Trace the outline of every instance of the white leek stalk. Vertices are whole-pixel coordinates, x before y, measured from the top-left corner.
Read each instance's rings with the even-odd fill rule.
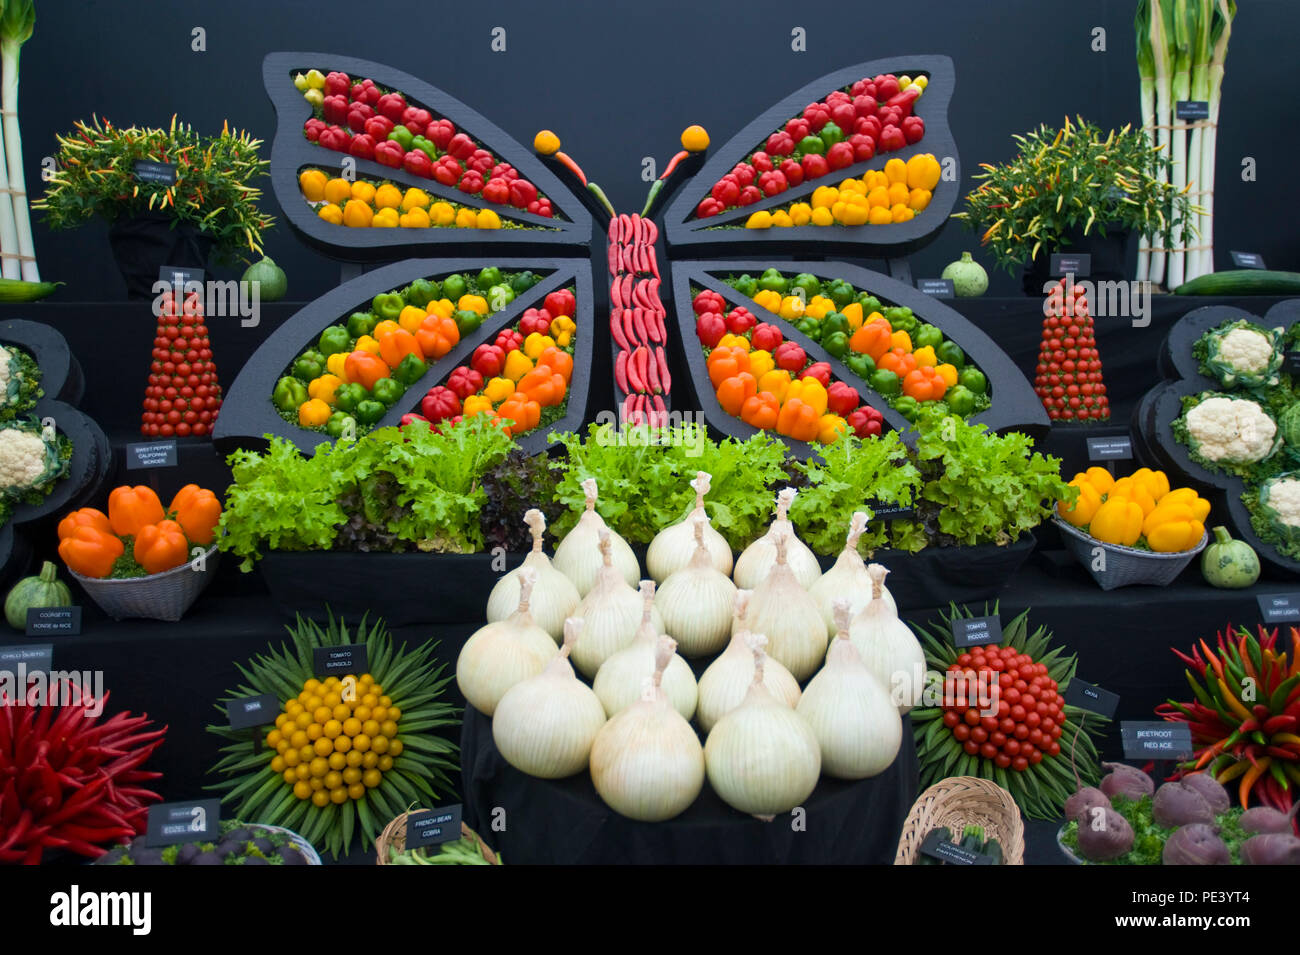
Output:
[[[604,520],[595,509],[597,501],[597,482],[592,478],[581,481],[585,496],[585,510],[575,526],[558,545],[553,560],[553,565],[573,582],[579,594],[584,597],[593,587],[602,563],[598,546],[598,532],[604,528],[611,536],[613,564],[630,587],[635,587],[640,578],[640,568],[636,556],[624,539],[608,528]]]
[[[582,634],[572,652],[573,662],[586,677],[593,678],[603,663],[616,652],[628,646],[635,637],[642,615],[642,601],[638,591],[629,586],[611,560],[613,534],[605,526],[598,530],[598,552],[601,562],[593,587],[579,605],[577,615],[585,620]],[[663,621],[658,611],[652,609],[652,624],[658,633],[664,633]]]
[[[780,662],[800,682],[807,680],[822,663],[828,645],[828,631],[816,602],[799,583],[787,562],[786,556],[789,537],[783,534],[776,538],[776,561],[767,576],[755,590],[749,606],[748,624],[752,633],[766,635],[769,655]]]
[[[801,715],[768,692],[763,683],[764,639],[755,634],[749,640],[754,656],[754,678],[742,703],[722,717],[709,733],[704,752],[707,774],[711,786],[729,806],[767,821],[800,805],[812,792],[820,775],[821,759],[819,744],[813,730]]]
[[[701,675],[698,686],[699,698],[696,720],[706,735],[722,716],[740,704],[754,678],[755,670],[753,654],[748,644],[751,634],[745,622],[752,591],[742,590],[735,595],[733,634],[727,647]],[[799,685],[789,671],[777,661],[768,656],[762,672],[764,684],[769,693],[792,708],[796,706],[801,696]]]
[[[652,622],[655,605],[655,583],[649,579],[641,582],[643,606],[642,621],[632,644],[609,657],[601,666],[595,677],[593,688],[608,717],[614,716],[647,692],[647,685],[653,681],[656,649],[661,635]],[[696,680],[690,667],[682,657],[674,653],[665,669],[661,685],[674,708],[689,721],[695,713],[698,697]]]
[[[1214,18],[1211,30],[1212,52],[1207,74],[1210,126],[1206,129],[1202,142],[1198,180],[1201,184],[1199,188],[1205,191],[1200,204],[1204,210],[1200,218],[1200,236],[1197,244],[1204,246],[1200,253],[1202,259],[1201,274],[1214,272],[1213,249],[1213,218],[1217,131],[1220,114],[1221,88],[1225,70],[1227,48],[1236,7],[1234,0],[1213,0],[1213,10],[1204,11],[1203,16]]]
[[[466,642],[459,655],[456,670],[457,684],[467,701],[484,715],[491,716],[505,692],[520,681],[539,674],[557,650],[555,643],[549,634],[534,622],[529,611],[529,599],[536,580],[536,571],[527,567],[520,576],[520,596],[516,611],[505,620],[487,624],[474,633]]]
[[[33,282],[40,282],[31,230],[22,153],[21,135],[18,117],[19,63],[21,45],[32,36],[35,14],[32,0],[5,0],[3,16],[0,21],[0,107],[3,111],[3,159],[7,166],[7,181],[0,186],[9,190],[9,194],[0,196],[0,233],[5,241],[2,247],[6,253],[11,251],[15,246],[8,244],[9,236],[4,234],[7,226],[12,225],[16,238],[16,249],[21,257],[21,279]],[[6,255],[4,259],[3,276],[7,278],[18,277],[10,274],[12,259]]]
[[[564,624],[564,645],[540,674],[515,684],[501,697],[492,720],[493,739],[503,758],[516,769],[538,778],[555,779],[571,776],[586,769],[594,739],[605,722],[605,711],[595,693],[577,678],[567,658],[582,629],[583,620],[569,617]]]
[[[1149,24],[1150,11],[1149,0],[1139,0],[1135,17],[1135,31],[1137,47],[1137,61],[1140,84],[1140,105],[1144,134],[1148,144],[1155,145],[1155,71]],[[1139,282],[1147,281],[1150,277],[1152,245],[1160,240],[1151,233],[1144,233],[1140,240],[1135,278]]]
[[[591,750],[590,769],[593,784],[603,801],[621,815],[640,821],[663,821],[679,815],[694,802],[702,789],[705,772],[704,753],[694,730],[669,701],[661,686],[664,671],[675,653],[676,644],[667,636],[661,637],[656,650],[654,677],[647,692],[608,721],[597,735]]]
[[[1209,102],[1209,71],[1211,52],[1211,32],[1213,25],[1212,0],[1195,0],[1189,13],[1191,30],[1190,55],[1191,69],[1190,98],[1195,101]],[[1191,200],[1190,222],[1199,235],[1203,224],[1201,215],[1195,209],[1202,205],[1207,187],[1202,184],[1201,165],[1205,128],[1198,122],[1190,134],[1186,163],[1186,178]],[[1200,275],[1204,261],[1199,248],[1185,254],[1184,281],[1190,281]],[[1194,244],[1198,246],[1202,243],[1194,239]]]
[[[676,639],[683,655],[693,658],[715,654],[727,643],[737,586],[714,565],[705,536],[706,522],[701,518],[695,522],[694,554],[688,565],[674,572],[665,580],[656,597],[655,603],[662,617],[666,631]]]
[[[902,739],[902,719],[887,691],[867,668],[850,639],[850,600],[841,596],[833,602],[838,635],[832,642],[826,665],[814,676],[801,696],[796,711],[807,720],[819,743],[823,770],[829,776],[844,779],[859,779],[878,775],[891,765],[897,755]]]
[[[808,589],[817,604],[831,636],[835,635],[836,629],[833,611],[833,600],[843,595],[851,601],[851,614],[856,615],[871,600],[872,586],[864,561],[858,552],[858,541],[867,524],[866,512],[856,511],[852,516],[845,546],[832,567],[828,570]]]
[[[1156,101],[1156,141],[1165,161],[1170,155],[1170,125],[1172,121],[1170,40],[1165,9],[1175,0],[1150,0],[1150,41],[1155,79]],[[1158,287],[1165,282],[1167,253],[1164,249],[1170,247],[1172,237],[1169,232],[1168,209],[1156,239],[1161,250],[1152,252],[1149,280]],[[1162,184],[1168,182],[1169,173],[1166,162],[1162,162],[1156,171],[1156,177]]]
[[[571,580],[555,568],[543,550],[543,537],[545,530],[545,517],[538,509],[529,509],[523,518],[528,525],[533,538],[532,549],[519,567],[502,577],[493,588],[488,599],[486,617],[489,622],[505,619],[518,604],[521,572],[526,568],[534,569],[537,576],[530,603],[530,610],[536,622],[558,641],[563,637],[565,620],[577,607],[581,598]]]
[[[873,599],[852,621],[850,631],[851,639],[868,669],[887,691],[892,701],[903,713],[920,704],[925,679],[926,663],[923,650],[912,632],[883,598],[884,580],[888,572],[884,567],[873,563],[868,568],[873,584]]]
[[[775,540],[778,535],[788,536],[787,561],[799,585],[805,589],[810,587],[821,577],[821,567],[812,551],[798,539],[793,525],[787,516],[796,494],[794,488],[785,488],[778,494],[775,518],[766,533],[747,547],[736,561],[733,578],[737,586],[743,589],[756,589],[768,574],[776,558]]]
[[[646,564],[648,573],[660,585],[673,573],[689,564],[695,551],[694,524],[703,519],[706,528],[705,537],[712,563],[720,573],[730,576],[733,565],[733,556],[729,545],[724,537],[712,527],[704,506],[704,497],[710,489],[711,475],[701,470],[690,483],[696,494],[694,509],[682,520],[659,532],[650,543],[647,553]]]
[[[1188,122],[1176,118],[1176,103],[1190,99],[1190,70],[1192,49],[1191,22],[1192,13],[1189,7],[1189,0],[1166,0],[1173,3],[1170,18],[1173,43],[1174,67],[1171,93],[1175,110],[1173,120],[1176,126]],[[1171,230],[1171,251],[1168,261],[1168,287],[1171,292],[1184,282],[1186,234],[1187,222],[1177,223],[1177,235]],[[1187,189],[1187,129],[1174,129],[1172,133],[1172,182],[1179,195]]]

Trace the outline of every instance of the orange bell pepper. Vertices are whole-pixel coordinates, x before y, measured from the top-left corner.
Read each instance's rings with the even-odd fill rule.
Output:
[[[460,332],[453,318],[445,318],[437,314],[430,314],[424,320],[415,334],[416,340],[426,360],[433,361],[444,357],[460,341]]]
[[[157,495],[151,488],[144,486],[120,486],[112,491],[109,497],[108,516],[112,532],[120,536],[134,536],[141,527],[159,522],[165,518],[162,504]]]
[[[344,363],[348,381],[360,384],[369,391],[378,380],[389,377],[390,368],[380,356],[371,352],[358,349],[350,354]]]
[[[83,576],[99,579],[107,577],[111,574],[115,561],[124,553],[123,541],[112,533],[87,524],[82,524],[75,527],[61,539],[58,548],[59,555],[70,570]]]
[[[869,355],[876,362],[891,348],[891,328],[888,322],[882,318],[865,323],[853,333],[850,339],[850,346],[853,351]]]
[[[757,394],[757,383],[751,373],[743,372],[722,381],[717,387],[717,398],[719,403],[726,412],[734,416],[739,416],[746,401]]]
[[[795,398],[787,401],[782,407],[778,415],[777,432],[795,439],[808,442],[815,440],[818,434],[819,416],[815,408],[799,399]]]
[[[540,404],[517,393],[501,405],[497,412],[499,417],[513,422],[509,429],[511,434],[518,434],[530,431],[538,426],[540,420],[541,408]]]
[[[547,366],[539,366],[524,375],[516,385],[515,393],[529,400],[535,401],[542,407],[550,407],[562,403],[565,394],[566,386],[562,375]]]
[[[557,347],[552,347],[544,350],[538,360],[538,365],[549,367],[562,376],[566,386],[571,380],[573,369],[573,357],[563,350]]]
[[[946,392],[947,385],[942,376],[936,369],[927,367],[920,367],[908,373],[903,379],[902,388],[903,394],[913,398],[920,402],[938,400],[942,398]]]
[[[764,391],[748,397],[741,408],[740,418],[746,423],[758,429],[767,430],[776,429],[780,408],[777,398],[770,392]]]
[[[396,328],[378,337],[380,345],[380,356],[390,368],[396,368],[408,354],[414,354],[419,360],[424,360],[424,354],[414,334],[401,328]]]
[[[112,528],[108,517],[102,512],[93,508],[82,508],[68,513],[60,522],[57,529],[58,540],[62,540],[70,535],[77,527],[88,526],[112,535]]]
[[[900,379],[904,378],[918,367],[916,357],[902,348],[894,347],[883,353],[876,361],[877,367],[894,372]]]
[[[203,489],[195,484],[189,484],[182,488],[172,500],[169,511],[180,526],[191,543],[207,546],[214,540],[216,526],[222,512],[222,508],[220,502],[211,490]]]
[[[382,339],[388,332],[400,329],[402,326],[396,321],[386,320],[377,323],[371,332],[371,336],[378,342],[382,342]]]
[[[736,348],[719,347],[712,350],[707,360],[707,365],[711,382],[716,389],[726,379],[741,373],[750,371],[749,355],[746,351]]]
[[[133,553],[135,560],[150,574],[158,574],[182,565],[189,559],[189,545],[181,525],[171,520],[162,520],[157,523],[141,527],[135,538]]]

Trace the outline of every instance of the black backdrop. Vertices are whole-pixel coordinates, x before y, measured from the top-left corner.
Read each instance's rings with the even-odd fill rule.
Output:
[[[23,50],[20,111],[29,189],[40,192],[40,158],[54,153],[54,135],[94,112],[119,124],[166,124],[175,112],[204,132],[218,132],[224,119],[270,142],[274,114],[261,86],[260,60],[270,50],[291,49],[344,53],[382,62],[425,78],[483,113],[526,145],[538,128],[550,127],[622,212],[640,208],[647,184],[640,180],[642,156],[653,155],[661,169],[686,124],[701,122],[719,146],[751,118],[797,87],[840,66],[895,54],[941,53],[953,56],[958,74],[951,124],[967,170],[1009,156],[1012,134],[1077,112],[1108,127],[1139,120],[1131,0],[931,0],[927,3],[755,0],[733,3],[669,0],[643,4],[522,0],[459,3],[317,0],[39,0],[36,33]],[[1300,265],[1300,243],[1289,214],[1300,202],[1292,161],[1300,146],[1300,99],[1290,94],[1300,6],[1292,0],[1242,0],[1230,44],[1218,149],[1218,268],[1226,268],[1229,247],[1261,252],[1272,268]],[[119,300],[125,290],[108,254],[105,225],[51,234],[36,220],[35,241],[43,275],[68,282],[60,301]],[[338,270],[280,227],[273,230],[267,249],[289,272],[291,300],[310,300],[338,282]],[[953,221],[932,246],[915,257],[914,273],[931,276],[975,242]],[[1004,274],[994,277],[994,294],[1018,294],[1018,286]],[[1257,182],[1241,181],[1241,157],[1256,159]],[[807,52],[791,51],[791,30],[806,30]],[[506,51],[490,50],[493,28],[505,28]],[[205,29],[206,52],[191,50],[194,27]],[[1105,53],[1092,50],[1097,27],[1105,29]]]

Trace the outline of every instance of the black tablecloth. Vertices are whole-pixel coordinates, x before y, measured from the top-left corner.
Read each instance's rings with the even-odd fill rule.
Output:
[[[676,819],[657,823],[635,822],[619,815],[601,801],[586,771],[566,780],[541,780],[526,775],[507,764],[493,743],[490,718],[468,707],[461,734],[465,821],[510,864],[892,864],[903,822],[917,794],[917,763],[909,719],[904,718],[904,744],[893,766],[875,778],[853,782],[823,778],[802,807],[806,812],[796,824],[794,815],[780,815],[766,823],[727,807],[706,782],[698,799]]]

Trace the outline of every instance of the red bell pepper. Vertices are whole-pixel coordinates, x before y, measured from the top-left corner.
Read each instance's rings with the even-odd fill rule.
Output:
[[[741,191],[738,201],[739,205],[746,206],[753,204],[761,200],[763,196],[761,192],[757,186],[750,185],[744,187]]]
[[[825,387],[829,388],[831,375],[831,369],[829,363],[825,362],[816,362],[798,374],[798,379],[813,378],[817,380]]]
[[[914,115],[904,118],[901,129],[905,139],[908,144],[913,144],[919,142],[924,137],[925,127],[924,120],[920,117]]]
[[[796,372],[803,368],[807,361],[807,356],[805,350],[795,342],[783,341],[774,351],[774,360],[777,367],[792,372]]]
[[[786,133],[791,137],[794,143],[798,142],[802,139],[810,134],[810,126],[806,119],[800,117],[787,121],[784,128]]]
[[[702,200],[698,205],[696,211],[697,216],[701,218],[711,217],[720,214],[726,207],[717,199],[710,196]]]
[[[778,195],[788,189],[788,183],[784,174],[778,170],[764,172],[759,176],[758,183],[759,187],[766,196]]]
[[[325,95],[348,95],[351,84],[351,80],[347,73],[332,71],[326,75],[323,91]]]
[[[881,122],[882,127],[893,126],[900,126],[903,118],[900,111],[896,108],[886,107],[882,107],[876,117]]]
[[[333,125],[321,131],[318,142],[324,147],[341,152],[348,152],[350,137],[348,133],[337,125]]]
[[[882,130],[877,140],[878,147],[881,151],[888,152],[903,148],[906,144],[906,139],[901,129],[894,125],[886,125]]]
[[[482,192],[483,197],[486,201],[496,204],[507,204],[510,199],[510,182],[504,178],[496,177],[489,180],[485,185]]]
[[[726,306],[725,301],[720,294],[711,290],[703,290],[694,297],[692,304],[693,311],[698,315],[708,312],[723,312]]]
[[[876,89],[874,84],[869,78],[864,78],[854,83],[850,89],[850,94],[854,97],[864,96],[868,97],[874,102],[876,99]]]
[[[802,115],[807,122],[810,130],[815,133],[820,131],[830,120],[830,112],[827,106],[821,102],[814,102],[805,107]]]
[[[408,106],[402,113],[402,123],[415,135],[421,135],[432,121],[432,114],[426,109]]]
[[[897,77],[893,74],[885,74],[887,75],[877,76],[874,80],[877,98],[882,101],[887,101],[899,92],[899,85]]]
[[[801,163],[805,180],[814,179],[826,175],[829,170],[829,166],[825,157],[817,154],[808,154],[802,158]]]
[[[851,101],[851,95],[845,91],[837,89],[833,91],[824,99],[827,106],[833,108],[841,103]]]
[[[372,137],[376,142],[386,140],[394,127],[393,122],[386,117],[378,115],[373,115],[365,123],[364,132]]]
[[[740,183],[734,175],[728,174],[715,183],[710,192],[711,197],[719,202],[723,208],[737,204],[740,196]]]
[[[456,131],[454,125],[447,119],[432,120],[425,128],[423,135],[439,149],[444,151]]]
[[[349,146],[349,153],[358,158],[374,160],[375,156],[375,140],[371,135],[363,133],[352,137]]]
[[[521,209],[527,209],[529,204],[537,200],[538,194],[536,187],[528,180],[520,178],[515,178],[509,182],[509,201],[512,206]]]
[[[544,314],[542,310],[530,308],[525,311],[521,317],[518,331],[525,336],[536,332],[547,335],[552,320],[548,312]]]
[[[850,130],[857,117],[856,109],[851,101],[839,102],[832,108],[831,113],[832,121],[843,130]]]
[[[324,97],[322,107],[324,119],[331,124],[341,124],[346,122],[350,103],[345,95],[337,94],[330,96]]]
[[[544,311],[549,314],[549,321],[562,316],[573,317],[575,313],[576,301],[574,294],[567,289],[557,289],[547,295],[544,301]]]
[[[457,188],[464,193],[472,195],[477,194],[482,191],[485,183],[481,173],[472,169],[466,171],[457,185]]]
[[[363,102],[372,107],[376,106],[381,96],[380,91],[371,79],[367,78],[353,85],[351,89],[351,99],[355,102]]]
[[[827,389],[828,399],[828,411],[842,417],[849,415],[860,403],[860,397],[855,389],[850,385],[840,380],[831,384]]]
[[[468,168],[480,172],[486,180],[491,170],[496,164],[496,158],[489,152],[482,149],[476,149],[467,161]]]
[[[783,130],[771,134],[766,141],[766,153],[775,156],[789,156],[794,150],[794,138],[788,133]]]
[[[503,162],[498,162],[492,167],[491,174],[491,178],[503,178],[512,182],[519,178],[519,173],[514,167],[507,163]]]
[[[760,174],[771,171],[775,168],[772,160],[768,153],[761,151],[756,151],[750,158],[750,165]]]
[[[742,188],[751,185],[754,181],[756,177],[756,170],[752,165],[743,162],[738,164],[731,170],[731,174],[735,177]]]
[[[454,186],[459,182],[463,171],[459,162],[451,156],[442,156],[433,164],[433,177],[443,185]]]
[[[759,323],[754,327],[751,339],[751,344],[754,349],[772,352],[784,341],[784,336],[776,325],[768,323]]]
[[[506,351],[497,345],[484,344],[477,347],[472,354],[470,363],[473,370],[485,379],[498,376],[504,366]]]
[[[460,160],[468,160],[473,154],[476,148],[472,139],[463,133],[455,133],[448,142],[445,148],[449,154]]]
[[[698,316],[696,326],[697,336],[704,347],[713,348],[717,346],[721,339],[728,331],[724,318],[719,312],[703,312]]]
[[[854,152],[854,161],[862,161],[872,159],[875,153],[875,143],[873,137],[867,134],[855,133],[847,140]]]
[[[309,142],[318,142],[321,133],[329,127],[321,119],[311,118],[304,125],[304,133]]]
[[[348,109],[347,118],[347,125],[353,132],[360,133],[365,131],[366,122],[375,116],[372,108],[363,103],[351,103]]]
[[[883,127],[879,117],[875,115],[872,115],[858,118],[855,122],[853,128],[854,133],[863,134],[871,136],[873,140],[878,141],[880,133]]]
[[[375,161],[385,166],[396,169],[402,168],[405,154],[400,144],[393,140],[386,140],[375,144],[374,155]]]
[[[463,401],[468,397],[478,393],[484,385],[484,379],[481,373],[473,368],[464,366],[460,366],[451,373],[447,381],[447,388]]]
[[[522,348],[524,338],[521,333],[513,329],[502,329],[498,334],[494,344],[503,351],[507,355],[511,351]]]
[[[431,422],[437,422],[461,414],[462,410],[460,398],[448,388],[443,386],[436,386],[431,388],[421,402],[421,413]]]
[[[904,117],[911,115],[916,101],[922,93],[914,85],[892,97],[887,101],[886,106],[900,109]]]
[[[804,181],[804,171],[799,161],[792,157],[784,160],[780,165],[779,169],[789,186],[798,186]]]
[[[862,406],[854,410],[847,416],[846,421],[857,437],[864,439],[882,434],[884,420],[880,412],[869,406]]]
[[[553,217],[553,208],[549,199],[542,198],[528,204],[527,211],[534,214],[544,217],[549,218]]]
[[[403,159],[402,168],[408,173],[425,178],[433,178],[433,164],[427,153],[420,150],[412,150],[405,153]]]
[[[389,93],[380,96],[376,104],[377,111],[390,119],[395,125],[401,123],[407,105],[402,93]]]
[[[421,414],[417,413],[408,413],[403,415],[400,421],[400,426],[404,427],[415,421],[419,421],[431,425],[428,419]]]
[[[831,146],[826,155],[826,161],[829,168],[835,170],[846,168],[854,163],[855,147],[848,142],[841,141]]]
[[[757,318],[744,307],[738,307],[731,310],[726,317],[726,324],[729,332],[738,335],[743,335],[757,324]]]

